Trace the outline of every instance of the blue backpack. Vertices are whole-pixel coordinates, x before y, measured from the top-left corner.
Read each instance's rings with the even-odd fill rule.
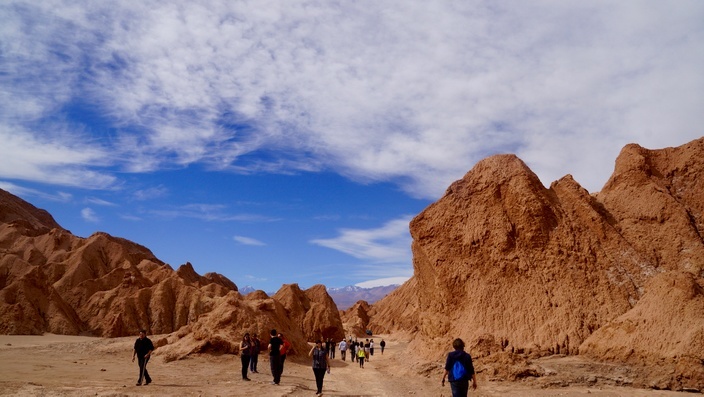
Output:
[[[466,371],[465,368],[459,360],[454,363],[454,364],[452,368],[452,372],[453,378],[455,381],[464,379],[466,375]]]

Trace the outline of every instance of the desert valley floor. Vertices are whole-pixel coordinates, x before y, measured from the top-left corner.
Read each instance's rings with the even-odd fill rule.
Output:
[[[262,355],[259,365],[260,373],[250,374],[251,382],[240,381],[240,361],[238,355],[202,355],[166,363],[157,353],[148,366],[153,379],[152,385],[139,387],[135,386],[138,370],[137,364],[131,362],[133,337],[109,339],[46,334],[42,336],[0,336],[0,396],[291,396],[313,396],[315,392],[315,381],[307,360],[296,363],[287,361],[280,386],[272,385],[266,357]],[[441,363],[437,362],[437,369],[430,368],[425,375],[420,375],[412,367],[414,360],[413,354],[406,349],[407,343],[390,335],[382,335],[388,343],[384,356],[376,353],[363,369],[349,361],[333,360],[331,374],[325,376],[324,396],[451,396],[449,386],[440,387]],[[522,382],[507,382],[493,381],[479,374],[479,388],[469,396],[575,396],[608,397],[624,396],[645,397],[683,396],[683,393],[632,388],[607,383],[619,382],[618,367],[610,373],[601,365],[592,364],[578,357],[543,358],[540,365],[552,369],[553,375]],[[565,379],[590,378],[606,380],[588,387],[570,385]]]

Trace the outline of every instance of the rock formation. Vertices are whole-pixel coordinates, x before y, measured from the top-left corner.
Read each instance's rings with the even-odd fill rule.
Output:
[[[159,354],[164,356],[167,361],[182,358],[193,353],[217,352],[224,353],[239,353],[239,343],[245,332],[258,335],[265,351],[270,335],[270,330],[275,329],[283,333],[285,338],[292,344],[291,356],[301,358],[307,355],[309,348],[308,341],[324,338],[342,338],[344,334],[336,307],[322,285],[315,286],[303,291],[296,284],[285,285],[271,298],[262,291],[255,291],[243,297],[238,293],[232,292],[221,298],[217,298],[213,310],[203,315],[195,322],[168,336],[169,345],[160,349]]]
[[[497,155],[480,161],[464,178],[452,184],[441,199],[428,207],[411,222],[414,275],[407,283],[373,306],[370,327],[377,331],[406,331],[412,334],[416,351],[430,359],[440,359],[454,337],[463,337],[470,347],[485,339],[495,341],[482,355],[503,352],[525,353],[535,356],[584,353],[598,359],[624,360],[630,358],[663,363],[661,384],[671,388],[688,387],[704,388],[702,373],[704,350],[700,348],[704,327],[704,311],[700,309],[704,269],[704,138],[676,148],[650,150],[628,144],[618,157],[614,173],[600,193],[591,195],[568,175],[545,188],[534,173],[514,155]],[[668,342],[652,343],[658,331]],[[687,321],[675,321],[674,316],[688,314]],[[677,358],[684,356],[693,358],[686,362]],[[670,289],[681,289],[686,292],[676,293]]]
[[[341,318],[347,335],[357,336],[358,337],[364,337],[370,320],[369,313],[371,307],[366,301],[360,300],[347,310],[341,312]]]
[[[169,334],[172,342],[181,341],[170,349],[172,357],[181,357],[190,353],[214,350],[226,352],[238,351],[236,346],[244,331],[259,332],[268,341],[268,330],[275,327],[288,335],[294,346],[304,350],[306,341],[323,336],[337,337],[344,335],[337,308],[322,286],[316,286],[302,292],[297,285],[285,286],[272,299],[260,290],[243,298],[232,281],[217,273],[197,274],[189,262],[175,270],[158,259],[146,248],[130,241],[99,232],[87,238],[79,238],[64,229],[46,212],[0,189],[0,334],[40,334],[47,332],[62,334],[87,334],[109,337],[134,335],[143,327],[151,334]]]

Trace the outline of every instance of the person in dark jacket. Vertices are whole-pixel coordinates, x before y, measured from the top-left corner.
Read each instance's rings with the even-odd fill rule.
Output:
[[[312,366],[316,382],[317,391],[316,395],[322,395],[323,381],[326,372],[330,374],[330,368],[329,355],[322,346],[321,340],[317,340],[315,345],[309,353],[309,357],[313,357]]]
[[[141,386],[143,379],[146,381],[145,385],[149,385],[152,381],[152,380],[146,368],[147,363],[154,349],[154,345],[150,339],[146,337],[146,330],[140,330],[139,337],[135,342],[133,352],[132,362],[134,362],[135,356],[137,357],[140,370],[137,386]]]
[[[248,368],[250,363],[252,347],[252,344],[249,333],[245,333],[242,340],[240,344],[240,350],[241,362],[242,366],[241,369],[242,379],[246,381],[251,381],[248,377]]]
[[[270,333],[270,339],[268,347],[269,352],[270,366],[271,371],[273,378],[272,384],[279,385],[282,372],[282,367],[281,348],[283,343],[282,339],[277,336],[277,331],[273,328]]]
[[[441,383],[443,387],[447,376],[449,380],[453,397],[467,397],[469,386],[469,379],[472,378],[472,388],[476,390],[477,386],[476,375],[474,369],[471,356],[464,351],[465,345],[462,339],[458,338],[453,341],[454,351],[449,353],[446,360],[445,369]],[[457,376],[459,372],[461,375]]]
[[[258,373],[258,368],[257,370],[258,362],[258,357],[260,353],[261,349],[261,342],[258,337],[257,334],[253,334],[251,339],[252,345],[251,351],[250,366],[250,372],[254,373]]]

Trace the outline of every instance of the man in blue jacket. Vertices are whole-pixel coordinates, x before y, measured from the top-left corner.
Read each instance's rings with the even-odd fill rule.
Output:
[[[442,379],[442,383],[443,387],[447,376],[449,380],[453,397],[467,397],[469,388],[469,379],[472,378],[472,388],[475,389],[477,388],[476,376],[473,365],[471,356],[464,351],[465,345],[462,339],[458,338],[453,341],[454,351],[449,353],[446,360],[445,369]]]

